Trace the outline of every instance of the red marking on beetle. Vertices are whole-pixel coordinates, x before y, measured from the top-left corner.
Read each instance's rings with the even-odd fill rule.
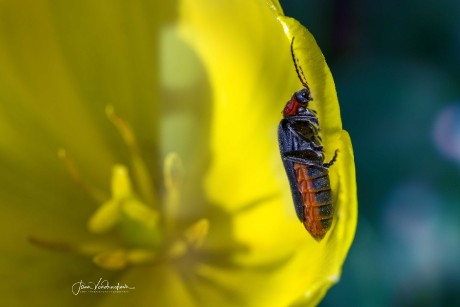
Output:
[[[320,203],[316,201],[316,195],[318,191],[314,189],[313,182],[314,178],[310,178],[308,175],[308,165],[297,163],[293,163],[299,191],[301,193],[304,210],[304,219],[303,223],[306,229],[315,239],[315,240],[320,241],[325,235],[329,228],[324,228],[322,224],[321,225],[321,220],[328,219],[332,218],[332,216],[321,216],[319,212],[320,206],[330,205],[326,203]],[[323,175],[327,176],[327,173]]]
[[[300,105],[295,97],[295,95],[294,94],[289,102],[288,102],[283,110],[283,115],[286,116],[290,116],[297,115],[298,107],[299,109]]]

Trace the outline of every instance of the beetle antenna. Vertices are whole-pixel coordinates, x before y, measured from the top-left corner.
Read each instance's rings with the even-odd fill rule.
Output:
[[[306,78],[300,65],[299,63],[298,65],[298,59],[295,57],[294,52],[294,47],[293,49],[294,42],[294,38],[296,37],[293,37],[291,43],[291,53],[293,61],[295,66],[296,72],[300,81],[304,87],[309,88],[307,83]]]

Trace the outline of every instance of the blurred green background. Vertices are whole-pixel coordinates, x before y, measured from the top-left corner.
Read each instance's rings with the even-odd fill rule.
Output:
[[[351,135],[354,147],[358,182],[359,216],[357,233],[343,271],[342,281],[331,290],[320,306],[460,306],[460,59],[460,1],[409,1],[281,0],[286,15],[294,17],[304,24],[314,35],[325,56],[334,77],[341,106],[344,127]]]

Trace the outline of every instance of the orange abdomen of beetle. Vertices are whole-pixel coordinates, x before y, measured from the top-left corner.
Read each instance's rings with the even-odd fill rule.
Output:
[[[304,212],[304,218],[303,223],[307,231],[318,241],[320,241],[331,227],[334,211],[332,199],[332,193],[329,178],[328,169],[293,162],[296,179],[300,194],[301,193]]]

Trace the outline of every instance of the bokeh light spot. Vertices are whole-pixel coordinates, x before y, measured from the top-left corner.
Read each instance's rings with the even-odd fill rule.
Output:
[[[460,103],[457,103],[449,105],[443,108],[438,115],[435,122],[434,131],[434,140],[439,150],[447,157],[454,160],[458,163],[460,163]]]

